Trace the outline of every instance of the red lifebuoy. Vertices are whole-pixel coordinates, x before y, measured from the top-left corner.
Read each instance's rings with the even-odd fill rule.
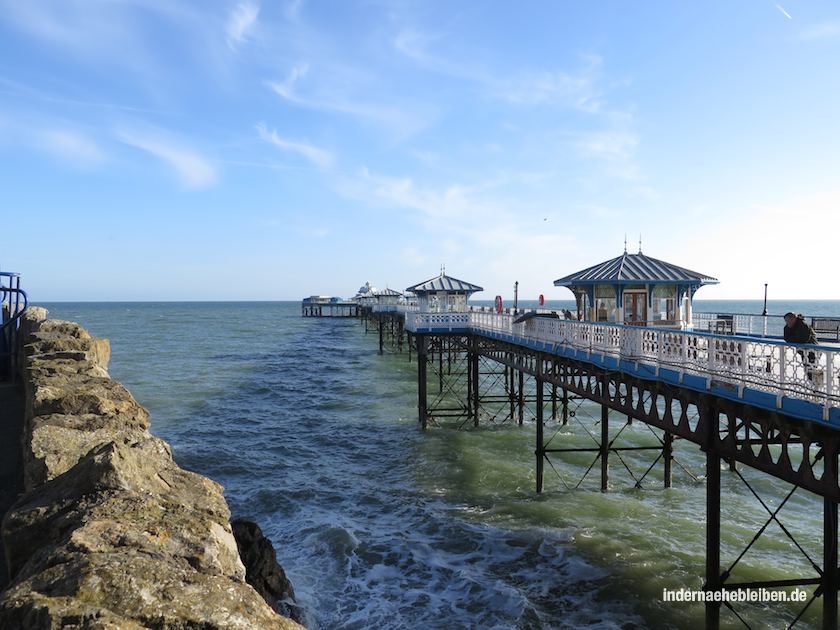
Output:
[[[497,313],[501,313],[503,309],[503,300],[501,295],[497,295],[495,299],[495,308]]]
[[[539,296],[539,305],[542,306],[543,306],[545,302],[544,296],[545,295],[541,294]]]

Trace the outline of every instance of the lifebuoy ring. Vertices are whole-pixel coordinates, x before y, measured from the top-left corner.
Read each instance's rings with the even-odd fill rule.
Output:
[[[503,300],[501,295],[497,295],[495,298],[495,308],[497,313],[501,313],[503,310]]]
[[[544,296],[545,295],[541,294],[539,296],[539,305],[542,306],[543,306],[545,302]]]

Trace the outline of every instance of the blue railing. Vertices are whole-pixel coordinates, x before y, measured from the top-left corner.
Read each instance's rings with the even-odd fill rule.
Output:
[[[18,332],[21,318],[28,306],[28,300],[26,294],[20,287],[20,274],[8,272],[0,272],[0,307],[2,307],[2,317],[0,321],[0,380],[15,380],[17,374],[19,345],[18,340]]]

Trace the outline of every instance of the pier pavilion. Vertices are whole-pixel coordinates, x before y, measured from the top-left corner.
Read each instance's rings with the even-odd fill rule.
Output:
[[[700,286],[719,282],[715,278],[663,261],[642,254],[641,250],[636,254],[628,254],[626,248],[622,255],[553,281],[555,286],[568,287],[575,296],[579,320],[615,323],[628,325],[657,326],[689,328],[692,321],[692,302],[694,294]]]
[[[717,280],[638,254],[609,261],[623,268],[653,266],[645,283],[614,271],[612,321],[598,321],[596,281],[611,277],[601,265],[591,268],[592,284],[583,284],[588,278],[562,278],[555,284],[578,287],[576,295],[587,301],[587,317],[577,321],[541,314],[526,319],[511,313],[469,308],[467,298],[481,288],[444,275],[407,288],[417,293],[417,303],[388,311],[388,317],[403,317],[403,326],[390,328],[408,337],[409,360],[416,355],[419,423],[424,429],[447,420],[464,429],[489,423],[534,421],[537,493],[544,489],[546,471],[558,471],[564,459],[589,451],[594,458],[589,468],[600,474],[600,491],[610,491],[611,461],[628,467],[622,452],[640,448],[622,444],[624,429],[636,421],[646,424],[657,437],[649,448],[653,461],[645,473],[633,477],[637,488],[659,463],[665,487],[670,487],[675,443],[697,447],[706,460],[705,493],[706,553],[704,591],[719,593],[761,588],[770,590],[811,589],[796,618],[784,622],[791,628],[812,605],[822,613],[822,628],[838,627],[838,503],[840,499],[840,346],[810,346],[817,357],[815,366],[804,366],[798,347],[770,337],[692,328],[690,300],[698,287]],[[789,484],[792,490],[777,504],[760,500],[768,517],[756,520],[753,539],[743,538],[744,550],[733,559],[723,557],[721,504],[725,497],[720,477],[727,467],[758,497],[754,484],[738,471],[745,466],[756,476],[768,475]],[[778,523],[790,540],[790,550],[803,552],[805,567],[780,580],[743,579],[737,569],[744,555],[771,523]],[[808,555],[781,522],[780,511],[796,491],[808,491],[821,500],[823,524],[819,557]],[[722,610],[728,610],[748,628],[748,612],[720,599],[705,602],[705,628],[720,628]],[[627,292],[644,291],[643,321],[625,322]],[[595,443],[590,449],[563,446],[572,425],[586,422],[585,431]],[[673,326],[668,326],[668,305],[657,310],[653,299],[673,300]],[[583,402],[601,410],[585,419]],[[668,297],[658,297],[656,286],[670,286]],[[650,313],[664,313],[658,324]],[[677,317],[678,300],[683,299],[683,309]]]
[[[417,309],[422,312],[431,313],[462,313],[467,311],[467,301],[472,294],[483,291],[483,287],[454,278],[445,274],[446,270],[442,269],[440,275],[409,287],[405,290],[417,296]]]

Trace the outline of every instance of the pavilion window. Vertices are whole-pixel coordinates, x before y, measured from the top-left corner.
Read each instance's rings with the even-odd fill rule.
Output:
[[[615,288],[611,285],[596,285],[594,290],[595,300],[595,321],[604,321],[615,322],[617,305]]]
[[[667,284],[653,286],[652,303],[653,318],[654,322],[672,323],[676,321],[677,317],[677,285]]]

